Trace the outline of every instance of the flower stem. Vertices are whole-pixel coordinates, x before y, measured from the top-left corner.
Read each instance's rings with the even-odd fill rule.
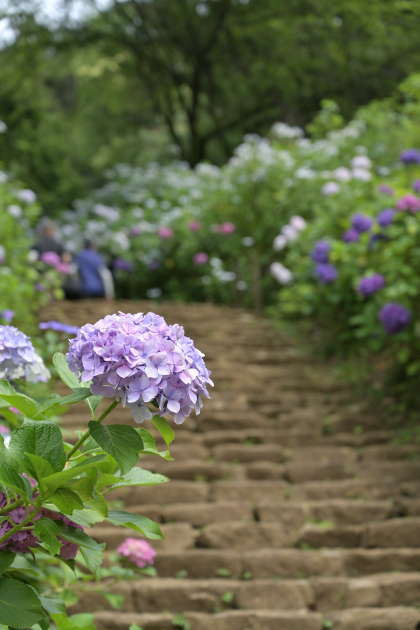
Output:
[[[33,513],[29,513],[27,517],[20,523],[16,525],[4,535],[0,539],[0,544],[7,541],[12,535],[20,531],[32,520],[36,517],[40,510],[42,506],[42,500],[35,503],[35,509]]]
[[[33,505],[32,501],[30,499],[26,498],[26,500],[22,499],[16,500],[12,503],[8,503],[7,505],[2,508],[0,508],[0,516],[5,515],[3,514],[8,514],[10,511],[22,506],[27,503]],[[32,489],[33,494],[37,492],[38,490],[38,484],[36,484]]]
[[[79,440],[67,455],[67,461],[69,461],[74,454],[87,439],[90,434],[89,429]],[[98,419],[97,422],[101,423],[109,414],[119,403],[119,401],[114,401],[102,414]]]

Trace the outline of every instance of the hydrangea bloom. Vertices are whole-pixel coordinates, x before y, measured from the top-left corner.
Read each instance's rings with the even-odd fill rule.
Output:
[[[420,209],[420,199],[414,195],[410,194],[407,194],[400,199],[397,203],[397,209],[403,211],[408,211],[413,213],[417,213]]]
[[[64,324],[60,322],[56,321],[50,321],[46,322],[41,322],[38,327],[42,330],[46,330],[50,329],[58,332],[62,332],[66,334],[77,335],[78,331],[79,330],[77,326],[73,326],[68,324]]]
[[[354,242],[359,240],[360,236],[359,232],[358,232],[354,229],[348,229],[343,233],[342,240],[346,243]]]
[[[420,192],[420,180],[418,180],[413,184],[413,188],[416,194],[419,194]]]
[[[142,234],[142,229],[139,227],[133,226],[135,227],[131,227],[129,231],[129,236],[134,237],[138,236]]]
[[[67,360],[70,369],[83,381],[93,380],[91,387],[92,394],[113,397],[122,401],[123,406],[128,403],[135,421],[140,422],[153,416],[146,404],[156,398],[161,416],[171,413],[176,423],[181,424],[194,407],[197,414],[202,406],[201,396],[209,397],[206,384],[213,385],[203,360],[203,354],[195,348],[192,340],[185,336],[183,328],[176,324],[168,326],[163,318],[153,313],[108,315],[94,325],[87,324],[80,329],[76,339],[71,340]]]
[[[371,161],[367,156],[363,155],[359,155],[352,158],[351,163],[353,169],[369,169],[373,166]]]
[[[293,279],[293,275],[291,271],[279,262],[275,262],[270,265],[270,271],[273,276],[279,284],[286,285],[290,283]]]
[[[273,246],[274,250],[279,251],[283,249],[288,244],[288,240],[284,234],[281,234],[277,235],[273,242]]]
[[[367,276],[361,279],[358,284],[358,292],[364,296],[368,296],[373,294],[384,287],[385,283],[385,279],[383,275],[377,273],[370,276]]]
[[[379,191],[390,196],[393,196],[394,194],[394,189],[389,186],[385,184],[383,184],[378,187],[378,189]]]
[[[329,259],[329,253],[331,249],[331,245],[325,240],[322,240],[317,242],[314,248],[311,253],[311,256],[314,261],[321,264],[328,263]]]
[[[380,227],[384,228],[389,226],[393,221],[395,214],[394,210],[390,208],[386,208],[378,214],[377,219],[377,221]]]
[[[228,234],[233,233],[236,229],[236,225],[231,222],[225,222],[220,225],[218,231],[222,234]]]
[[[0,378],[4,378],[14,380],[24,377],[29,381],[35,383],[41,381],[45,382],[49,380],[50,374],[48,370],[44,365],[42,359],[36,354],[29,337],[14,327],[5,325],[7,326],[0,326]]]
[[[28,551],[28,548],[36,548],[41,541],[34,535],[33,530],[23,530],[11,535],[6,541],[0,544],[0,549],[9,550],[15,553],[24,553]],[[55,520],[60,520],[64,522],[66,526],[76,527],[83,530],[83,527],[73,522],[68,518],[45,508],[41,508],[40,512],[27,524],[27,528],[33,526],[36,521],[42,517],[46,517]],[[79,546],[69,542],[57,536],[58,541],[63,544],[60,550],[60,556],[65,560],[75,559]],[[11,520],[14,524],[18,524],[27,518],[28,514],[26,506],[22,506],[11,510],[4,516],[9,516]],[[12,524],[6,520],[0,526],[0,537],[3,537],[12,528]],[[7,503],[5,494],[0,491],[0,507],[4,507]],[[28,479],[33,489],[37,482],[23,473]],[[33,502],[39,493],[35,492],[32,497]],[[32,513],[35,509],[29,505],[29,512]],[[12,499],[11,507],[13,507],[14,499]]]
[[[369,181],[372,179],[372,175],[370,171],[364,168],[354,168],[352,173],[354,178],[354,179],[362,181]]]
[[[352,225],[353,229],[360,233],[369,231],[373,223],[371,218],[364,215],[360,213],[354,215],[352,221]]]
[[[322,194],[326,196],[336,195],[339,191],[340,193],[340,187],[338,183],[334,181],[330,181],[326,183],[325,183],[321,189]]]
[[[7,323],[10,323],[13,319],[15,314],[14,311],[13,311],[9,309],[5,309],[4,311],[0,311],[0,318],[4,319]]]
[[[411,148],[413,149],[408,149],[400,153],[400,159],[403,164],[420,164],[420,151],[415,148]]]
[[[50,251],[42,254],[40,258],[42,262],[51,266],[55,268],[55,267],[61,263],[61,259],[59,255],[54,252]]]
[[[162,226],[158,228],[157,232],[158,236],[164,239],[169,239],[173,238],[174,234],[173,230],[170,227]]]
[[[305,229],[307,225],[306,221],[302,217],[298,215],[295,215],[291,217],[290,221],[290,225],[297,230],[300,231]]]
[[[117,270],[120,270],[128,272],[132,272],[134,267],[132,263],[129,261],[119,257],[120,258],[116,258],[113,262],[113,268]]]
[[[379,313],[379,318],[385,330],[389,334],[395,334],[402,331],[406,327],[410,320],[411,314],[409,310],[401,304],[390,302],[383,306]]]
[[[315,269],[315,273],[317,277],[321,284],[326,284],[335,281],[338,277],[338,273],[336,267],[331,264],[318,264]]]
[[[145,540],[133,538],[127,538],[117,549],[117,553],[127,558],[131,562],[135,563],[139,568],[143,568],[149,565],[153,565],[156,552],[150,544]]]
[[[339,167],[334,171],[334,175],[337,180],[345,182],[350,181],[352,178],[352,174],[350,170],[348,168],[344,167]]]
[[[198,231],[201,227],[201,223],[197,220],[192,220],[188,225],[189,230],[193,232],[194,232]]]
[[[208,254],[204,252],[197,252],[193,257],[193,263],[199,265],[204,264],[208,262],[209,258]]]

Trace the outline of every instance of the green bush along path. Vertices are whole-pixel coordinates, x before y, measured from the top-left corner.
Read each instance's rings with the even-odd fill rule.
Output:
[[[121,610],[115,610],[101,594],[81,594],[79,601],[69,612],[94,612],[99,630],[126,630],[134,623],[144,630],[322,630],[419,630],[420,624],[420,445],[395,445],[394,436],[378,418],[372,417],[344,386],[333,381],[326,367],[304,357],[285,335],[272,332],[269,323],[245,311],[223,309],[208,304],[194,305],[123,302],[111,304],[100,301],[55,304],[44,311],[43,316],[80,325],[95,321],[112,311],[132,312],[154,310],[171,323],[180,322],[205,356],[216,386],[200,415],[175,428],[176,437],[170,452],[175,461],[148,459],[143,465],[172,479],[167,484],[114,491],[113,500],[123,501],[130,509],[162,523],[166,540],[151,541],[156,550],[157,578],[118,583],[113,592],[125,597]],[[113,550],[127,537],[127,531],[99,524],[90,534]],[[77,428],[85,410],[73,409],[63,417],[63,427]],[[118,407],[110,422],[133,423],[129,411]]]

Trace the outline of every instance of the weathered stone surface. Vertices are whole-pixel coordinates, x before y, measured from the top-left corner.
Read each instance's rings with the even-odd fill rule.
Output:
[[[247,582],[243,582],[239,588],[236,597],[236,604],[238,608],[243,609],[289,610],[310,609],[314,604],[314,596],[310,584],[305,580],[289,580],[285,581],[263,580],[255,580]]]
[[[183,552],[170,551],[158,553],[155,559],[155,565],[157,572],[160,577],[174,577],[181,572],[184,577],[194,578],[233,577],[240,577],[244,572],[244,562],[241,554],[230,550],[196,549]]]
[[[255,504],[256,502],[264,499],[280,501],[288,496],[289,484],[281,481],[276,482],[264,481],[255,482],[249,481],[240,481],[236,482],[227,482],[223,483],[219,482],[212,483],[211,494],[212,501],[228,501],[232,500],[243,501],[247,501]]]
[[[367,548],[374,547],[386,548],[405,547],[409,547],[413,548],[420,547],[420,518],[405,518],[401,519],[392,519],[388,521],[377,523],[370,523],[366,525],[364,533],[362,545]]]
[[[241,522],[231,521],[233,522],[214,523],[205,527],[197,540],[197,545],[200,547],[242,550],[244,551],[250,548],[259,549],[270,547],[285,547],[289,545],[291,541],[290,537],[284,529],[273,523],[259,523]]]
[[[191,503],[170,505],[162,508],[162,518],[163,522],[178,521],[190,522],[194,527],[200,527],[212,523],[224,521],[233,521],[254,520],[253,513],[250,508],[250,504],[246,502],[220,501],[222,502],[212,502],[189,504]]]
[[[350,580],[347,585],[345,601],[346,608],[371,607],[376,607],[381,606],[381,595],[379,587],[375,579],[370,578],[363,578],[359,579]]]
[[[377,584],[380,591],[381,603],[382,607],[390,607],[403,605],[410,606],[417,606],[420,598],[420,573],[394,573],[375,576],[373,578]]]
[[[229,462],[233,460],[236,460],[243,463],[258,461],[269,461],[279,463],[284,461],[283,448],[276,444],[254,444],[246,445],[225,444],[217,446],[213,449],[212,453],[216,460]]]
[[[299,533],[296,539],[296,545],[306,544],[313,548],[328,547],[341,547],[350,548],[359,547],[362,539],[363,529],[361,526],[334,527],[323,527],[311,524],[306,524]]]
[[[170,481],[172,482],[154,486],[148,486],[136,487],[125,489],[118,489],[111,492],[107,495],[108,500],[113,501],[118,499],[124,501],[127,506],[136,505],[143,503],[147,504],[154,503],[160,505],[166,505],[176,503],[189,503],[202,502],[208,500],[211,487],[207,484],[188,481]]]
[[[336,463],[319,464],[310,462],[305,463],[307,464],[286,464],[285,478],[292,483],[301,483],[318,480],[323,481],[346,479],[353,477],[353,473],[349,465]]]
[[[341,576],[345,575],[344,565],[342,558],[342,552],[337,550],[328,550],[316,552],[300,550],[276,550],[272,550],[247,552],[243,554],[244,570],[249,573],[255,578],[270,578],[275,577],[300,579],[315,576],[329,575],[330,576]]]
[[[416,462],[410,462],[390,461],[386,462],[380,461],[373,461],[371,462],[361,463],[355,468],[355,472],[361,477],[368,477],[382,479],[387,477],[399,482],[405,481],[409,481],[416,478],[420,479],[420,463]]]
[[[341,465],[347,464],[351,464],[357,461],[358,457],[358,453],[354,449],[346,447],[328,446],[314,446],[310,447],[306,447],[291,449],[289,456],[291,462],[305,465],[309,463],[320,465],[325,465],[333,463],[337,463]]]
[[[420,549],[356,549],[354,550],[342,550],[341,556],[344,567],[345,573],[352,576],[362,575],[365,576],[376,573],[381,573],[393,571],[402,571],[407,572],[416,571],[420,571]]]
[[[322,630],[322,620],[321,616],[315,613],[309,613],[298,611],[243,611],[235,610],[217,614],[212,616],[199,613],[188,614],[186,617],[194,630]],[[121,630],[118,628],[112,628],[109,630]]]
[[[251,480],[283,480],[285,476],[285,466],[277,464],[268,460],[267,462],[254,462],[246,465],[245,470],[247,478]]]
[[[318,577],[310,579],[315,605],[315,609],[320,612],[327,612],[343,608],[346,604],[346,592],[348,580],[345,578],[334,578]]]
[[[398,607],[398,608],[379,609],[357,608],[333,613],[328,615],[328,619],[332,621],[334,630],[417,630],[420,619],[420,612],[414,609]]]

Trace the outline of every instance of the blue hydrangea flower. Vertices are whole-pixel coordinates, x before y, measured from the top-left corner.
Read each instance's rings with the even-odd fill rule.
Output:
[[[315,269],[315,273],[317,277],[321,284],[326,284],[335,281],[338,277],[338,273],[336,267],[333,265],[328,263],[326,264],[318,264]]]
[[[390,208],[386,208],[378,214],[377,219],[378,225],[383,228],[388,227],[393,221],[395,215],[395,211],[394,210]]]
[[[373,223],[371,218],[365,215],[358,213],[353,216],[352,223],[353,229],[360,233],[368,232],[371,228]]]
[[[48,381],[50,377],[50,373],[44,365],[42,359],[36,354],[32,344],[30,338],[13,326],[4,326],[0,325],[0,378],[12,380],[23,378],[31,382]]]
[[[322,240],[317,242],[314,248],[311,253],[311,256],[314,262],[322,264],[328,263],[329,259],[329,253],[331,249],[331,245],[325,240]]]
[[[358,290],[361,295],[366,296],[372,295],[384,287],[385,283],[385,277],[381,274],[377,273],[370,276],[367,276],[361,279],[358,284]]]
[[[94,395],[114,397],[130,407],[134,420],[140,423],[153,416],[146,404],[155,399],[159,407],[160,415],[172,414],[176,423],[181,424],[194,408],[198,415],[202,406],[201,396],[209,397],[206,384],[213,385],[203,359],[203,354],[195,348],[192,340],[185,336],[183,328],[177,325],[168,325],[162,317],[152,313],[126,314],[121,313],[107,316],[93,325],[87,324],[80,329],[76,339],[71,340],[67,360],[70,369],[83,381],[92,380],[91,390]]]
[[[403,164],[420,164],[420,151],[415,148],[411,148],[413,149],[408,149],[400,153],[400,159]]]
[[[390,302],[383,306],[379,313],[379,318],[385,330],[389,334],[395,334],[401,332],[408,324],[411,318],[411,311],[399,303],[394,303]]]
[[[360,235],[355,229],[347,229],[343,234],[342,238],[343,242],[347,243],[359,241]]]
[[[46,322],[41,322],[38,327],[42,330],[46,330],[50,329],[58,332],[62,332],[66,334],[73,335],[77,335],[78,331],[79,330],[77,326],[73,326],[68,324],[64,324],[60,322],[56,321],[50,321]]]

